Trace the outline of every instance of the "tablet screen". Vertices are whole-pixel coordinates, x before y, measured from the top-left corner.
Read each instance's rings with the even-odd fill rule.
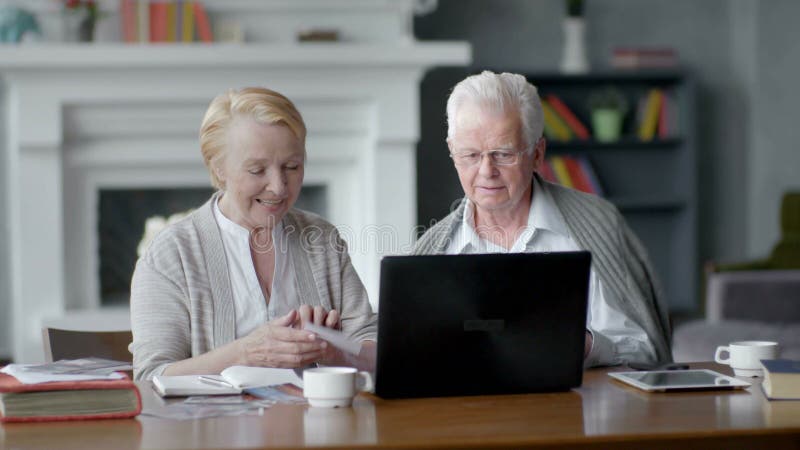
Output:
[[[717,389],[747,387],[749,383],[708,370],[697,370],[653,371],[608,373],[609,375],[620,380],[646,390],[687,389]]]

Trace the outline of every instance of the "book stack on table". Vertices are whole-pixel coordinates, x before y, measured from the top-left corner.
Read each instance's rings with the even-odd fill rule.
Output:
[[[767,397],[772,400],[800,400],[800,361],[796,360],[782,359],[776,359],[772,360],[760,360],[764,370],[764,379],[762,386]]]
[[[65,360],[47,364],[35,365],[11,364],[0,370],[0,422],[31,422],[69,420],[109,419],[134,417],[141,412],[142,404],[139,390],[130,378],[116,370],[128,370],[130,365],[123,362],[93,358],[86,358],[77,360]]]

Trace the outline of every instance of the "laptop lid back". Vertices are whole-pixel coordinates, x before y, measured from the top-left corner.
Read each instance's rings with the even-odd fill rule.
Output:
[[[522,393],[566,390],[581,385],[582,378],[588,290],[591,256],[589,252],[559,252],[555,253],[531,253],[384,257],[381,263],[379,330],[376,377],[376,395],[389,398]]]

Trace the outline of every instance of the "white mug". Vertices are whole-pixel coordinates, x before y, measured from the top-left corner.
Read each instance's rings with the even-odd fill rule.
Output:
[[[321,367],[317,368],[307,369],[303,371],[304,395],[312,407],[343,407],[350,406],[355,395],[361,391],[371,391],[374,385],[371,375],[367,372],[348,367]]]
[[[716,351],[714,359],[717,363],[729,365],[733,368],[735,375],[739,376],[756,377],[763,376],[763,370],[759,360],[766,359],[775,359],[778,357],[779,347],[777,342],[765,341],[740,341],[731,343],[727,346],[719,346]],[[722,354],[728,352],[728,357],[723,359]]]

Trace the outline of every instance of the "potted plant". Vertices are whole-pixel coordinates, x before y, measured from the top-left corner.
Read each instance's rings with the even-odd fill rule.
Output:
[[[594,137],[598,142],[612,142],[618,140],[620,136],[623,120],[628,110],[628,103],[624,95],[618,88],[612,86],[608,86],[594,91],[589,95],[588,100]]]
[[[589,69],[588,59],[586,55],[585,36],[585,24],[583,16],[584,6],[584,0],[565,0],[566,11],[567,15],[562,25],[564,38],[562,53],[562,57],[560,66],[563,73],[575,74],[586,73]]]
[[[65,26],[65,40],[69,41],[90,42],[94,40],[94,32],[101,13],[95,0],[64,0],[64,10],[67,22]]]

